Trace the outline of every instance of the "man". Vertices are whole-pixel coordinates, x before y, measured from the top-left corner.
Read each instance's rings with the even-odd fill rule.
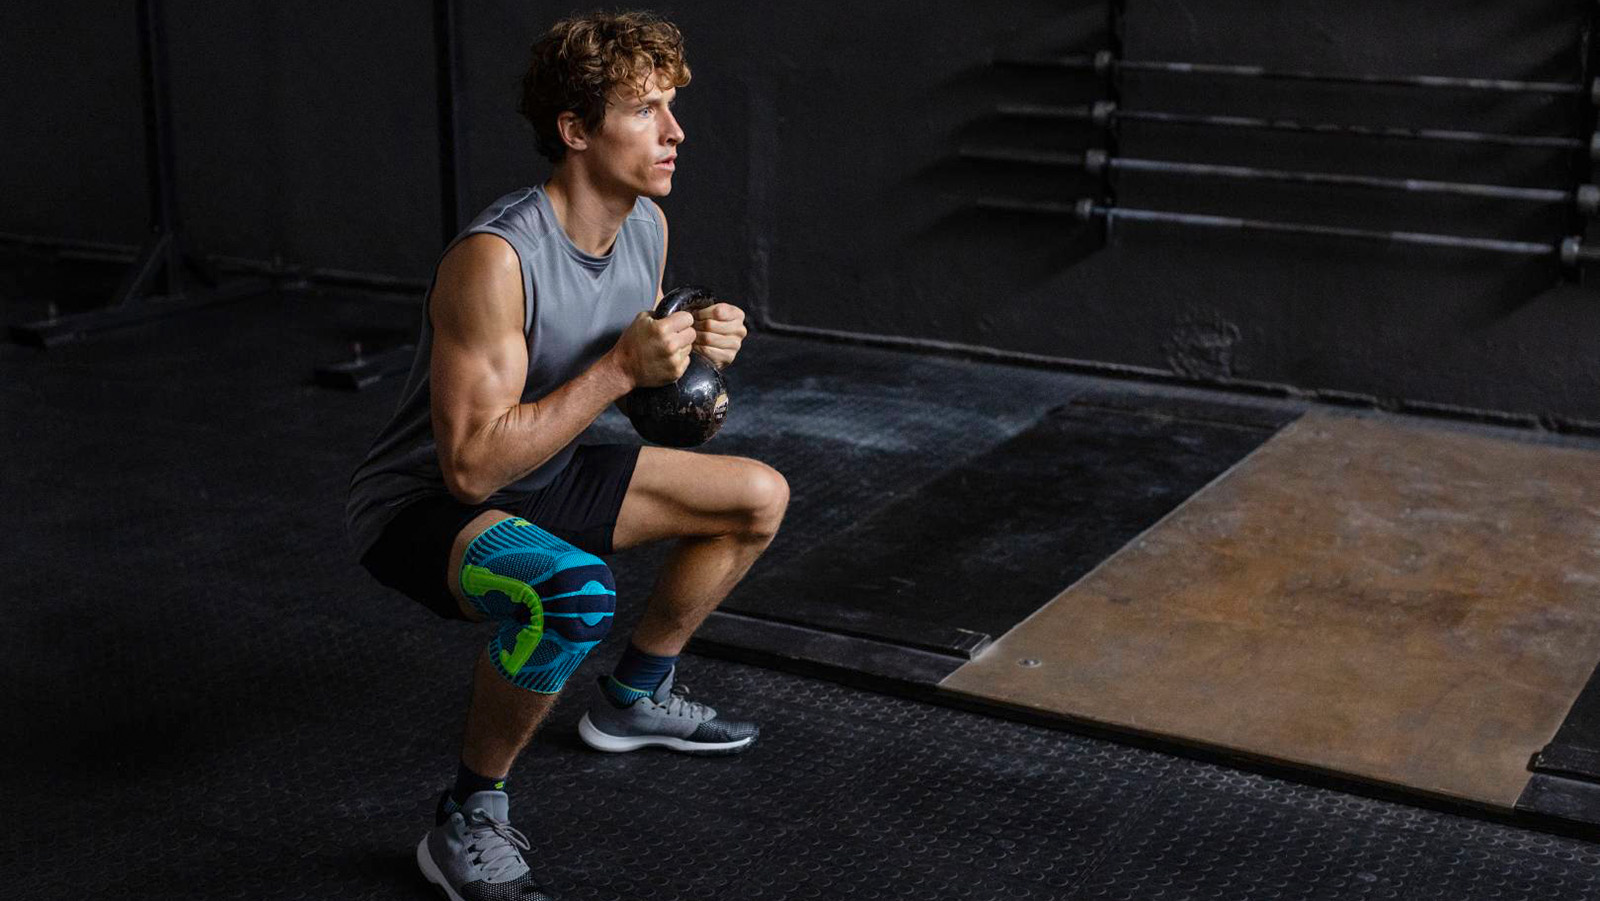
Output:
[[[600,556],[660,539],[678,538],[616,669],[592,685],[579,733],[592,748],[619,752],[654,745],[690,753],[737,754],[757,738],[756,724],[729,720],[673,691],[675,663],[688,638],[770,543],[786,511],[789,486],[776,470],[752,460],[633,445],[576,446],[575,439],[608,406],[635,387],[671,383],[685,370],[692,347],[722,366],[734,361],[746,332],[742,310],[725,303],[655,321],[647,312],[661,296],[669,229],[655,199],[669,194],[683,132],[671,110],[678,88],[690,82],[678,29],[648,13],[597,14],[561,21],[534,45],[521,105],[554,169],[548,183],[503,196],[477,217],[443,254],[427,297],[416,360],[396,412],[353,477],[347,521],[362,562],[377,579],[449,618],[493,621],[496,631],[476,663],[457,782],[439,799],[435,824],[417,847],[419,867],[453,899],[541,897],[521,853],[530,844],[509,822],[505,779],[566,680],[611,626],[616,586]]]

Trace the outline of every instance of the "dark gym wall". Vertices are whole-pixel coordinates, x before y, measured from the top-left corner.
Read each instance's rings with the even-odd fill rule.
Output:
[[[414,0],[373,5],[284,0],[266,3],[209,3],[198,0],[168,1],[181,207],[196,244],[207,251],[258,259],[273,258],[334,269],[408,275],[428,269],[441,236],[430,2]]]
[[[1600,297],[1559,280],[1553,264],[1438,250],[1120,224],[1107,242],[1071,218],[976,211],[979,196],[1068,201],[1100,190],[1095,180],[1070,170],[962,161],[962,145],[1077,150],[1106,143],[1091,127],[1018,123],[993,114],[1000,101],[1086,102],[1107,92],[1092,75],[998,69],[994,55],[1095,51],[1108,42],[1106,3],[876,4],[842,13],[837,5],[705,3],[658,7],[683,27],[696,77],[679,102],[687,139],[667,211],[674,227],[668,281],[710,283],[785,324],[952,342],[1214,381],[1283,384],[1369,396],[1600,421]],[[208,3],[168,0],[181,213],[193,248],[203,253],[426,280],[440,247],[430,4]],[[4,143],[0,232],[135,245],[147,217],[132,8],[21,0],[0,11]],[[1126,56],[1378,73],[1415,73],[1577,81],[1582,4],[1544,0],[1520,4],[1284,2],[1133,0],[1124,13]],[[1574,100],[1129,75],[1116,86],[1128,108],[1577,136],[1584,111]],[[1301,135],[1209,132],[1129,125],[1117,151],[1127,156],[1534,186],[1571,187],[1574,162],[1558,153]],[[1358,191],[1125,175],[1114,186],[1125,206],[1549,241],[1573,230],[1567,210],[1501,201],[1453,201]],[[481,2],[461,3],[463,213],[548,174],[514,105],[528,42],[557,17],[589,6]]]
[[[180,223],[194,252],[255,260],[281,259],[319,267],[416,276],[429,268],[440,236],[430,2],[422,0],[361,7],[293,0],[215,4],[192,0],[165,0]],[[148,231],[148,211],[136,4],[19,0],[0,11],[4,144],[0,232],[136,245]]]
[[[126,244],[138,243],[148,221],[140,102],[139,57],[132,11],[107,16],[105,4],[92,0],[28,1],[0,4],[0,134],[0,233]]]

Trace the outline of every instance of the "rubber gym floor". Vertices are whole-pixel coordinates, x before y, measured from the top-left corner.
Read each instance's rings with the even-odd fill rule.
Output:
[[[0,345],[0,422],[4,437],[5,565],[0,576],[0,769],[7,820],[0,843],[1,894],[22,899],[432,898],[411,857],[439,791],[454,772],[478,628],[443,621],[376,584],[348,556],[341,518],[347,475],[397,400],[398,378],[354,394],[313,386],[313,365],[342,357],[354,339],[373,347],[411,337],[416,305],[329,292],[265,291],[237,302],[47,350]],[[1033,725],[691,653],[680,668],[695,697],[762,722],[762,739],[747,755],[726,759],[591,752],[577,741],[578,696],[565,696],[510,777],[513,822],[533,839],[535,873],[562,899],[1349,899],[1575,899],[1600,897],[1600,848],[1583,837],[1199,756],[1145,743]],[[728,427],[706,451],[755,455],[783,469],[794,489],[789,519],[764,566],[777,566],[1025,426],[1074,391],[1132,389],[1089,377],[755,334],[731,376],[736,399]],[[47,295],[68,310],[111,285],[24,260],[8,261],[0,311],[8,322],[41,316]],[[650,549],[613,558],[621,598],[617,636],[631,628],[661,552]],[[894,372],[897,410],[925,413],[916,440],[880,429],[871,393],[846,388]],[[580,683],[613,663],[622,643],[612,638],[575,678]],[[627,425],[608,413],[593,435],[625,438]]]

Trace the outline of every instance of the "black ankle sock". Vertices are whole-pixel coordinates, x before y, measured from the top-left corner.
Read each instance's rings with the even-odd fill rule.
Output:
[[[483,776],[470,769],[465,763],[460,763],[455,783],[450,793],[450,798],[458,807],[464,804],[467,798],[476,792],[493,790],[504,791],[506,778],[492,778]]]

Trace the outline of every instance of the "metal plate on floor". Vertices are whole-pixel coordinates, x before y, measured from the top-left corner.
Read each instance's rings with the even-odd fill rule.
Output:
[[[1597,454],[1373,419],[1311,414],[1291,426],[942,682],[942,689],[1008,706],[1032,709],[1510,809],[1529,780],[1528,759],[1551,739],[1600,658],[1600,480]]]

